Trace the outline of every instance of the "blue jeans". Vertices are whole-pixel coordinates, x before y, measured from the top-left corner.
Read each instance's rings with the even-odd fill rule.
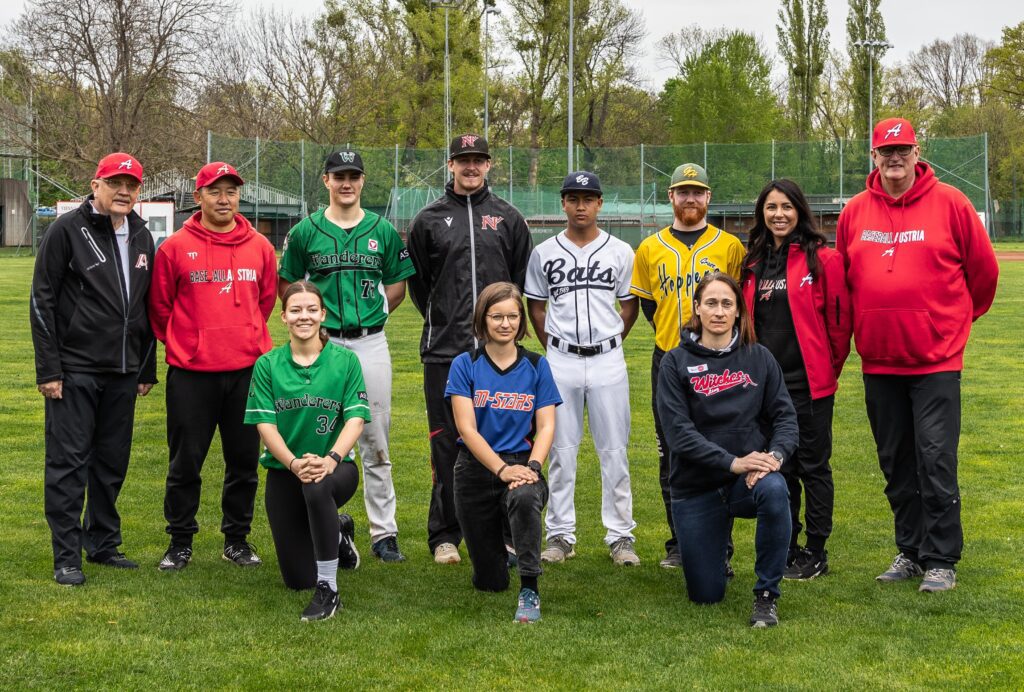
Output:
[[[679,540],[683,571],[690,600],[699,603],[715,603],[724,599],[726,586],[725,566],[732,517],[757,518],[755,542],[755,573],[757,577],[754,593],[769,592],[774,598],[780,595],[779,586],[784,570],[792,530],[787,485],[782,473],[774,472],[763,478],[751,490],[746,487],[745,476],[738,476],[733,483],[709,492],[683,499],[673,499],[671,505],[676,534]]]

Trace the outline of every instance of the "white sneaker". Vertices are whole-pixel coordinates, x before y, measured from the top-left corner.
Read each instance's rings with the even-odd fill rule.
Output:
[[[540,558],[542,562],[551,563],[561,563],[568,559],[576,556],[573,544],[569,543],[564,536],[556,536],[548,539],[546,549],[541,553]]]
[[[635,552],[633,539],[627,537],[623,537],[614,542],[610,547],[610,556],[616,566],[636,566],[640,564],[640,560],[638,556]]]
[[[434,550],[434,561],[438,564],[456,564],[460,562],[461,558],[457,546],[451,543],[440,543]]]

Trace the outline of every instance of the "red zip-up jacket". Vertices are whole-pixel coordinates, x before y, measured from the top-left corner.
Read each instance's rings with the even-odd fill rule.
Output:
[[[836,250],[825,247],[818,248],[819,277],[813,277],[808,267],[805,253],[795,242],[789,245],[786,269],[788,302],[794,325],[795,335],[806,370],[811,399],[822,398],[836,393],[840,374],[850,351],[851,324],[849,296],[844,275],[842,258]],[[752,321],[756,304],[756,276],[751,270],[743,283],[743,295]],[[752,270],[757,262],[747,265]]]
[[[969,199],[956,188],[938,181],[928,163],[918,162],[913,187],[895,200],[882,187],[878,170],[869,173],[865,190],[853,197],[840,214],[837,230],[837,249],[843,256],[852,305],[855,342],[865,374],[914,375],[963,370],[963,354],[973,321],[989,310],[997,287],[998,265],[988,235]]]
[[[273,346],[267,323],[275,304],[278,279],[274,246],[242,216],[235,215],[236,228],[225,234],[212,232],[200,224],[201,211],[187,220],[182,228],[161,244],[156,253],[149,297],[149,317],[155,336],[166,344],[166,360],[169,365],[193,371],[223,372],[248,368]]]

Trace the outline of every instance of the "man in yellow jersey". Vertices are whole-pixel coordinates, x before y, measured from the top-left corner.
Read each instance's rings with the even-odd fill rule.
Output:
[[[668,478],[669,474],[669,460],[656,404],[657,385],[660,362],[665,353],[679,345],[680,331],[691,319],[693,294],[702,277],[709,272],[724,272],[739,280],[745,251],[741,241],[734,236],[707,223],[707,212],[711,197],[708,175],[703,167],[692,163],[685,163],[674,169],[668,193],[674,215],[673,223],[641,242],[636,252],[630,291],[639,298],[642,312],[655,329],[655,347],[652,359],[652,405],[658,449],[660,483],[671,537],[666,543],[666,557],[659,563],[666,568],[681,567],[681,561],[671,513]]]

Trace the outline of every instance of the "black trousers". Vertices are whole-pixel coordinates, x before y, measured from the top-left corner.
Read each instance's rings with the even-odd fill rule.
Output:
[[[670,452],[667,447],[657,405],[657,393],[660,363],[666,352],[656,347],[652,353],[651,380],[652,395],[651,402],[654,420],[656,441],[659,464],[659,480],[663,502],[665,509],[667,523],[670,531],[670,537],[665,543],[666,553],[678,552],[678,543],[672,514],[669,479],[670,467]]]
[[[221,500],[222,516],[221,530],[225,537],[225,545],[244,540],[250,532],[258,480],[259,435],[255,426],[243,423],[252,368],[223,372],[195,372],[171,366],[168,370],[166,392],[167,416],[167,437],[170,456],[164,499],[164,515],[167,522],[166,530],[176,545],[190,546],[199,528],[196,517],[199,506],[202,481],[201,472],[212,442],[215,430],[219,429],[225,466],[224,480]]]
[[[116,552],[122,541],[116,501],[126,476],[131,448],[138,375],[65,372],[62,387],[62,399],[45,399],[45,460],[44,499],[45,513],[51,533],[55,569],[71,566],[81,568],[83,547],[89,556],[104,558]]]
[[[462,539],[462,532],[455,510],[454,489],[454,471],[458,450],[456,442],[458,434],[450,404],[444,395],[451,363],[424,363],[424,391],[428,421],[432,486],[428,517],[428,546],[432,552],[441,543],[459,544]]]
[[[512,544],[517,552],[519,576],[536,577],[542,573],[540,557],[542,530],[542,512],[548,498],[548,488],[543,475],[538,483],[519,486],[513,490],[465,450],[461,450],[454,470],[456,511],[463,527],[466,546],[473,568],[472,582],[476,589],[487,591],[504,591],[509,585],[508,555],[506,549],[506,526],[510,527]],[[528,453],[498,455],[508,464],[525,464],[529,457]]]
[[[332,560],[338,557],[340,533],[338,510],[350,500],[358,488],[359,472],[355,463],[343,462],[337,466],[334,472],[318,483],[302,483],[290,470],[268,469],[265,490],[265,504],[282,578],[288,588],[299,590],[316,587],[317,578],[316,560]]]
[[[805,515],[807,548],[816,551],[824,551],[825,543],[831,534],[834,503],[834,487],[830,459],[832,451],[832,426],[834,407],[834,395],[813,400],[807,390],[789,390],[797,413],[799,430],[799,443],[795,455],[784,463],[782,472],[788,487],[792,521],[791,548],[798,546],[798,538],[803,526],[800,521],[801,499],[801,489],[806,499]]]
[[[867,414],[876,443],[880,467],[886,480],[885,493],[894,514],[896,547],[906,556],[927,568],[949,568],[960,560],[963,544],[960,496],[957,479],[957,452],[961,425],[960,372],[942,372],[920,376],[864,375]]]

